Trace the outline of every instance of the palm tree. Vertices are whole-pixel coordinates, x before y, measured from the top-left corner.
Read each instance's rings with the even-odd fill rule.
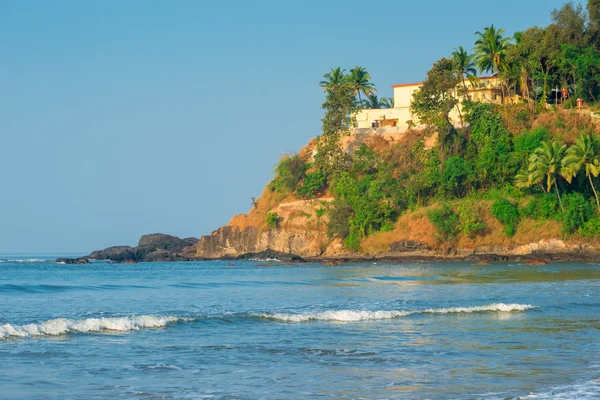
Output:
[[[394,108],[394,98],[392,97],[385,98],[387,97],[382,97],[381,102],[383,104],[384,108]]]
[[[474,49],[476,62],[480,72],[490,72],[493,74],[498,74],[506,68],[506,56],[507,50],[510,45],[510,39],[502,36],[505,32],[503,29],[497,29],[492,25],[483,29],[484,31],[475,33],[478,37],[475,43]],[[504,88],[502,85],[502,94],[504,98]]]
[[[368,97],[376,93],[377,92],[374,85],[370,81],[371,77],[364,67],[356,66],[355,68],[351,69],[347,78],[354,88],[354,95],[357,96],[358,94],[359,102],[362,103],[361,93]]]
[[[545,189],[548,193],[554,185],[561,209],[564,211],[560,194],[557,184],[557,179],[561,174],[561,161],[565,152],[566,145],[559,146],[556,142],[549,143],[543,140],[540,145],[532,154],[529,159],[528,176],[530,184],[535,184],[540,183],[545,180],[546,185]]]
[[[451,56],[452,60],[454,61],[456,70],[461,76],[464,90],[464,96],[467,96],[468,91],[465,80],[466,77],[470,82],[472,87],[476,87],[475,86],[477,79],[477,72],[476,67],[474,61],[474,56],[470,54],[461,46],[459,46],[458,49],[455,48]]]
[[[367,98],[369,99],[362,100],[361,104],[363,108],[371,109],[375,109],[386,108],[384,101],[385,98],[379,99],[377,95],[373,94],[372,94]]]
[[[345,69],[340,69],[342,68],[338,67],[334,69],[333,68],[327,73],[323,76],[324,80],[320,82],[320,86],[326,90],[332,87],[340,84],[345,82],[347,78],[347,75],[345,75]]]
[[[574,144],[566,151],[566,154],[562,161],[562,175],[570,184],[573,177],[583,168],[594,193],[596,200],[599,213],[600,211],[600,203],[596,189],[593,182],[592,177],[598,177],[600,174],[600,156],[597,154],[598,146],[589,134],[581,134],[576,140]]]

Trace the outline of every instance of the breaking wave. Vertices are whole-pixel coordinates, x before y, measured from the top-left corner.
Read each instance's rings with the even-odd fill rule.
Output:
[[[0,259],[0,263],[37,263],[48,262],[49,260],[33,258],[31,259]]]
[[[347,310],[337,310],[296,314],[276,313],[272,313],[260,314],[260,317],[272,320],[288,322],[324,321],[351,322],[392,319],[405,317],[416,314],[447,314],[464,313],[487,312],[504,312],[523,311],[535,308],[535,306],[530,305],[497,303],[483,306],[466,307],[434,308],[410,311],[395,310],[387,311],[369,311]]]
[[[100,318],[93,318],[78,320],[74,320],[62,318],[49,320],[38,324],[18,325],[5,324],[0,326],[0,340],[12,337],[27,337],[50,336],[64,335],[70,333],[80,333],[114,331],[119,332],[135,331],[144,328],[160,328],[181,321],[188,321],[191,319],[172,316],[134,316],[132,317]]]
[[[37,323],[22,325],[14,325],[8,324],[0,325],[0,341],[12,337],[19,338],[65,335],[71,333],[92,333],[137,331],[143,328],[161,328],[171,324],[204,320],[238,319],[243,320],[254,319],[284,322],[327,321],[338,322],[351,322],[393,319],[418,314],[447,314],[485,312],[504,312],[523,311],[535,308],[531,305],[497,303],[483,306],[428,309],[409,311],[396,310],[386,311],[334,310],[317,312],[293,314],[279,313],[264,313],[258,314],[246,313],[206,316],[181,317],[177,316],[160,316],[144,315],[140,316],[74,319],[59,318]]]
[[[600,377],[592,380],[577,383],[572,385],[560,386],[554,388],[543,392],[533,393],[527,396],[523,396],[518,398],[520,400],[533,399],[575,400],[597,399],[600,398]]]

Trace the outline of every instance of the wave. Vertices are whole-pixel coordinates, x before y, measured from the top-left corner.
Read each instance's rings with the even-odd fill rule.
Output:
[[[434,308],[410,311],[397,310],[383,311],[336,310],[317,312],[295,314],[277,313],[270,313],[260,314],[259,316],[266,319],[278,321],[289,322],[324,321],[347,322],[354,322],[374,320],[381,320],[401,318],[417,314],[447,314],[464,313],[487,312],[502,312],[525,311],[536,307],[531,305],[497,303],[483,306],[440,308]]]
[[[37,259],[34,258],[30,259],[0,259],[0,263],[35,263],[48,262],[51,260],[41,259]]]
[[[556,387],[546,391],[530,394],[526,396],[519,397],[518,400],[533,399],[548,399],[550,398],[556,400],[575,400],[596,399],[600,398],[600,377],[595,379],[570,385]]]
[[[18,325],[5,324],[0,326],[0,339],[6,339],[12,337],[31,337],[64,335],[70,333],[88,333],[113,331],[118,332],[122,332],[135,331],[144,328],[161,328],[177,322],[192,320],[189,318],[185,318],[173,316],[158,316],[142,315],[142,316],[107,318],[93,318],[78,320],[74,320],[63,318],[49,320],[38,324]]]
[[[234,319],[247,320],[268,320],[284,322],[330,321],[335,322],[354,322],[374,320],[382,320],[400,318],[418,314],[445,314],[487,312],[504,312],[523,311],[535,308],[531,305],[497,303],[483,306],[442,308],[434,308],[410,311],[396,310],[386,311],[382,310],[372,311],[350,310],[333,310],[317,312],[292,314],[280,313],[237,313],[217,315],[202,315],[184,317],[178,316],[157,316],[149,315],[122,317],[75,319],[58,318],[35,324],[19,325],[4,324],[0,326],[0,341],[12,337],[21,338],[65,335],[71,333],[96,333],[137,331],[143,328],[160,328],[180,322],[190,322],[204,320],[230,320]]]

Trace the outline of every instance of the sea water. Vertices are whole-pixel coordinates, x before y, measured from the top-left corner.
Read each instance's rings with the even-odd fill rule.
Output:
[[[454,399],[495,399],[518,398],[588,399],[600,397],[600,264],[562,263],[539,266],[516,264],[471,265],[467,263],[359,263],[330,267],[319,264],[287,265],[257,261],[213,262],[66,265],[53,263],[43,257],[11,257],[0,260],[0,399],[192,398],[196,399]]]

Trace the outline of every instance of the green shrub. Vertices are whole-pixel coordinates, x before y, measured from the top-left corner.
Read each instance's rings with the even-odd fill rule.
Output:
[[[545,193],[532,198],[528,203],[519,209],[519,214],[523,217],[531,218],[537,220],[543,220],[558,219],[560,218],[559,211],[560,210],[557,198],[553,193]]]
[[[331,207],[328,212],[329,218],[327,229],[327,234],[330,239],[335,237],[344,239],[350,235],[350,228],[349,219],[353,214],[352,210],[347,201],[340,199],[335,199],[333,202]]]
[[[442,190],[446,195],[456,197],[461,197],[465,195],[469,186],[468,184],[471,176],[473,175],[474,171],[472,164],[460,157],[454,156],[448,159],[444,164],[444,168],[442,172],[440,185]]]
[[[507,236],[512,237],[516,232],[517,227],[519,222],[519,214],[517,206],[505,199],[501,199],[494,202],[492,206],[492,215],[499,221],[504,225],[504,231]]]
[[[320,208],[316,209],[316,214],[317,218],[320,218],[327,213],[327,209],[325,208]]]
[[[322,190],[325,186],[326,181],[325,177],[322,173],[318,172],[313,172],[306,175],[303,182],[297,189],[297,194],[305,198],[314,198],[318,192]]]
[[[448,204],[443,204],[441,208],[430,210],[427,214],[429,219],[436,229],[437,239],[441,241],[451,241],[455,239],[458,232],[459,220],[458,216],[451,208]]]
[[[273,229],[277,227],[279,222],[279,217],[277,213],[275,212],[271,212],[267,214],[266,218],[266,222],[267,226],[271,229]]]
[[[271,182],[269,186],[272,191],[283,193],[288,193],[294,191],[300,182],[305,177],[305,173],[308,167],[308,166],[297,154],[292,156],[286,156],[276,165],[275,170],[276,177]]]
[[[359,232],[356,231],[352,231],[344,240],[343,245],[348,249],[359,251],[360,249],[361,236]]]
[[[579,193],[574,192],[562,197],[565,211],[562,215],[563,231],[568,234],[573,233],[584,226],[584,224],[590,220],[594,215],[594,209],[591,203],[585,199],[585,197]]]
[[[583,224],[579,230],[579,232],[582,236],[589,237],[600,237],[600,217],[596,216],[596,217],[590,219]]]
[[[479,207],[472,201],[468,201],[460,204],[457,211],[459,221],[458,230],[462,235],[470,237],[482,231],[487,227],[481,216]]]

